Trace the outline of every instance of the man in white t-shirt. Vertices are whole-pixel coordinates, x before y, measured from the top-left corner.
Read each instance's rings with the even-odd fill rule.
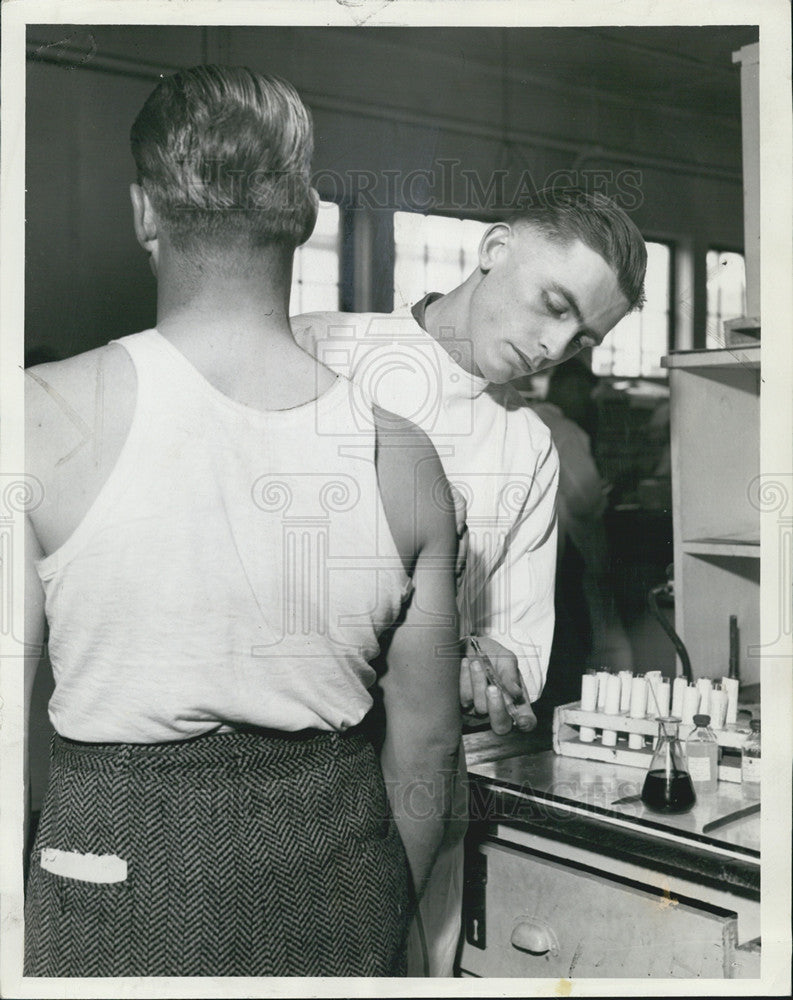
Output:
[[[327,365],[366,387],[378,404],[420,425],[434,443],[449,479],[466,500],[469,535],[468,561],[457,596],[466,646],[460,682],[461,703],[489,716],[492,730],[503,734],[514,724],[528,732],[536,723],[529,704],[539,698],[544,684],[553,633],[558,459],[547,428],[508,383],[562,362],[584,348],[596,346],[626,313],[642,304],[647,249],[637,227],[610,199],[573,189],[539,192],[529,208],[489,227],[480,242],[478,267],[463,283],[446,294],[430,294],[413,308],[390,314],[313,313],[290,319],[297,342]],[[420,909],[429,962],[417,962],[417,944],[409,974],[451,975],[459,936],[462,881],[462,845],[449,843],[439,859]],[[460,839],[465,824],[463,807],[460,823],[449,839]]]

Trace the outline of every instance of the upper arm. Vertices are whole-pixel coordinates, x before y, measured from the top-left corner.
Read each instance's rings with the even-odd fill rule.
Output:
[[[80,522],[101,489],[121,450],[133,418],[137,389],[133,364],[127,352],[120,346],[113,344],[61,361],[26,369],[25,394],[26,426],[26,473],[35,479],[42,500],[30,514],[31,522],[45,555],[54,551]]]
[[[440,460],[426,434],[409,422],[375,410],[378,432],[378,478],[385,511],[394,539],[413,580],[413,592],[406,611],[394,631],[386,656],[386,672],[381,682],[387,715],[403,717],[410,725],[430,724],[436,727],[438,738],[454,740],[459,733],[458,685],[460,657],[455,581],[457,537],[453,502]]]
[[[45,629],[45,595],[36,567],[36,560],[40,559],[43,553],[29,518],[25,517],[25,581],[24,610],[25,624],[24,628],[25,656],[25,716],[28,712],[35,674],[42,651]]]

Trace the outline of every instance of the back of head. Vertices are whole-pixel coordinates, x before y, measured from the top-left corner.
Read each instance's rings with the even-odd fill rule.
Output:
[[[644,302],[644,280],[647,262],[647,251],[643,237],[625,211],[604,195],[598,193],[590,194],[576,187],[551,188],[534,193],[527,208],[513,214],[508,221],[513,224],[524,223],[537,228],[549,239],[566,244],[578,239],[601,256],[615,272],[621,290],[629,305],[629,311],[641,307]]]
[[[131,128],[131,144],[140,184],[147,193],[176,250],[186,252],[210,246],[256,249],[274,245],[292,250],[309,237],[315,221],[316,206],[310,184],[310,164],[313,148],[312,117],[291,85],[277,78],[256,73],[246,68],[204,65],[180,71],[162,81],[148,98]]]

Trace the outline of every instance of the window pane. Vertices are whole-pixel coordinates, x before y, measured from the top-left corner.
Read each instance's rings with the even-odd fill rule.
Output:
[[[394,304],[396,308],[414,303],[431,291],[446,293],[461,283],[476,267],[479,242],[489,224],[475,220],[401,212],[395,212],[394,218],[395,261],[394,274]]]
[[[745,262],[742,254],[709,249],[706,260],[707,280],[707,313],[706,344],[707,348],[716,348],[724,346],[725,342],[723,327],[724,320],[736,318],[746,315],[745,276]]]
[[[294,258],[289,313],[294,316],[304,312],[326,310],[334,311],[339,309],[340,234],[340,212],[337,204],[321,200],[315,230],[307,243],[297,249]]]
[[[599,375],[614,375],[626,377],[661,376],[665,373],[659,362],[668,351],[671,298],[670,293],[671,247],[664,243],[647,242],[648,260],[645,281],[646,302],[642,310],[628,314],[606,337],[602,345],[592,350],[592,370]]]

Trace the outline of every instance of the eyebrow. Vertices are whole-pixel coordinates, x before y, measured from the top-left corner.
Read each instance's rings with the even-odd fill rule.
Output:
[[[599,336],[595,331],[586,326],[578,301],[570,290],[556,282],[551,282],[549,286],[551,290],[556,292],[566,299],[578,321],[581,325],[580,333],[593,339],[599,344],[603,341],[604,337]]]

